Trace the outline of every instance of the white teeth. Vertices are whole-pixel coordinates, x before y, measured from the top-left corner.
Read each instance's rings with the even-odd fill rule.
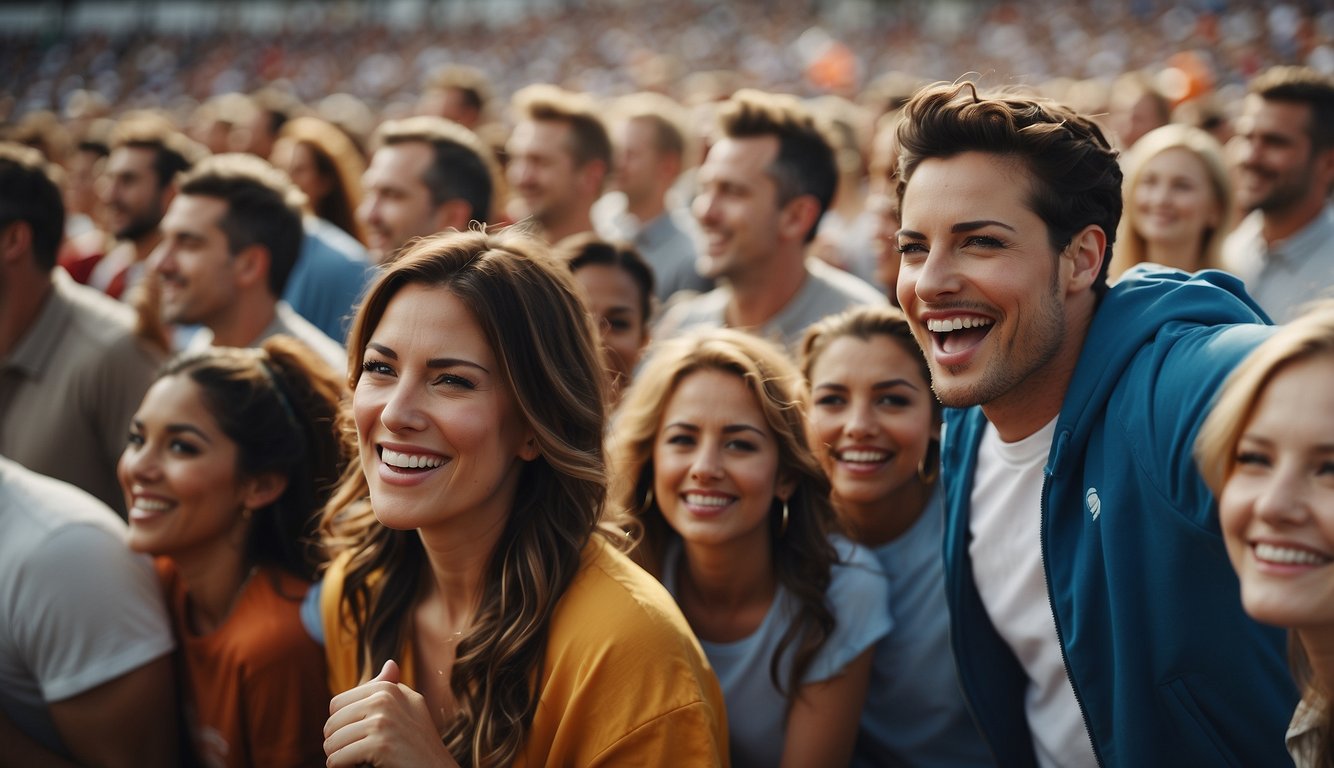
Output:
[[[730,503],[731,499],[723,496],[697,494],[693,493],[687,493],[684,498],[687,504],[694,506],[721,507]]]
[[[435,468],[443,465],[445,461],[443,457],[436,456],[418,455],[397,452],[387,448],[382,448],[382,459],[384,463],[397,468],[406,468],[410,469],[423,468]]]
[[[1281,564],[1309,565],[1318,566],[1330,562],[1330,558],[1302,549],[1291,548],[1267,543],[1258,543],[1254,546],[1256,557],[1261,560]]]
[[[881,462],[887,460],[890,454],[881,451],[861,450],[847,450],[840,453],[840,459],[844,461],[853,462]]]
[[[133,505],[134,508],[148,512],[159,512],[168,509],[172,504],[167,501],[158,499],[140,498],[135,498]]]
[[[991,319],[979,317],[954,317],[956,318],[942,320],[938,319],[928,320],[927,327],[929,331],[939,333],[947,332],[964,329],[981,327],[993,324]]]

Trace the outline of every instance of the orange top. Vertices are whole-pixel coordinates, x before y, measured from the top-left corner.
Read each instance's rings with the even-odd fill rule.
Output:
[[[194,747],[202,763],[208,766],[303,766],[324,764],[323,727],[328,715],[329,697],[323,653],[302,625],[299,614],[300,603],[310,584],[279,569],[261,568],[250,578],[222,626],[206,636],[195,635],[186,625],[189,596],[171,561],[160,557],[156,563],[167,596],[178,641],[178,669]]]

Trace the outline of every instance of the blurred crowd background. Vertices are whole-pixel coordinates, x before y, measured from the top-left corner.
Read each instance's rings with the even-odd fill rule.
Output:
[[[148,0],[121,2],[0,3],[0,120],[13,123],[42,110],[73,121],[142,108],[166,108],[183,124],[199,123],[199,106],[220,95],[269,87],[313,108],[358,136],[380,121],[416,112],[424,81],[449,62],[471,65],[491,79],[497,104],[526,84],[549,81],[602,98],[640,90],[660,90],[687,103],[705,102],[745,85],[809,96],[828,93],[874,101],[893,97],[905,81],[953,80],[969,72],[990,85],[1029,85],[1084,109],[1105,108],[1116,76],[1145,70],[1177,103],[1204,97],[1220,111],[1237,101],[1246,80],[1271,63],[1298,63],[1334,72],[1334,5],[1327,0],[1277,3],[1236,0],[1094,0],[1090,2],[966,0],[842,0],[645,3],[637,0],[392,0],[388,2],[220,2]]]

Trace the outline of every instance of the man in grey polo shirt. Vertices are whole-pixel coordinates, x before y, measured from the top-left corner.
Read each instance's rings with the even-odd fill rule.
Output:
[[[1290,320],[1302,304],[1334,288],[1334,209],[1327,200],[1334,177],[1334,79],[1304,67],[1272,67],[1252,81],[1238,125],[1237,202],[1249,213],[1224,243],[1224,264],[1245,281],[1248,292],[1276,322]]]
[[[123,515],[125,507],[114,469],[124,446],[131,417],[166,353],[138,336],[134,309],[94,289],[79,285],[55,265],[64,225],[64,208],[48,164],[37,151],[11,143],[0,143],[0,453],[33,470],[78,486]]]

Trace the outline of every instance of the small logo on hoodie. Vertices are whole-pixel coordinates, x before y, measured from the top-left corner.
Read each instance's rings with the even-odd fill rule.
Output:
[[[1101,502],[1096,488],[1090,487],[1086,493],[1086,505],[1091,515],[1093,521],[1097,521],[1100,515],[1101,506]]]

